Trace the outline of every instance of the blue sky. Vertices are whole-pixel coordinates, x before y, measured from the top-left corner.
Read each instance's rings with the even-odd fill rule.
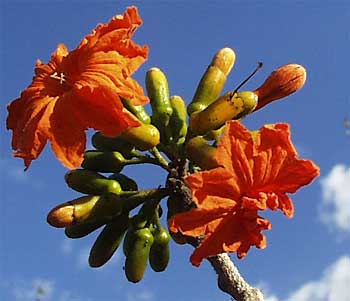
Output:
[[[305,87],[299,92],[248,117],[243,123],[251,129],[260,128],[263,124],[281,121],[291,123],[293,141],[302,157],[313,159],[321,167],[321,177],[292,197],[296,210],[295,217],[289,220],[280,213],[265,215],[272,223],[272,230],[266,232],[269,246],[264,250],[252,249],[244,260],[233,259],[250,283],[263,287],[270,301],[348,301],[349,294],[345,284],[350,282],[350,164],[349,160],[350,136],[345,133],[342,119],[350,117],[350,100],[348,95],[350,62],[350,5],[344,1],[283,1],[206,1],[155,1],[140,2],[119,1],[1,1],[0,89],[1,114],[0,201],[1,210],[0,251],[0,300],[34,300],[37,286],[45,287],[48,301],[109,300],[143,301],[172,300],[184,299],[188,301],[207,300],[227,301],[230,297],[217,289],[215,273],[206,262],[197,269],[188,263],[192,248],[171,244],[171,264],[165,273],[147,272],[141,284],[130,284],[124,278],[122,254],[118,252],[111,262],[101,269],[88,268],[87,255],[96,235],[79,240],[67,240],[63,232],[46,224],[46,213],[57,204],[75,198],[78,194],[67,188],[63,179],[66,169],[56,160],[48,146],[38,160],[23,174],[23,161],[11,157],[11,133],[5,129],[6,105],[30,84],[36,59],[47,61],[59,42],[63,42],[72,50],[98,23],[107,22],[114,14],[123,13],[127,5],[137,5],[145,24],[135,34],[136,43],[150,46],[150,58],[133,76],[144,86],[144,74],[150,67],[157,66],[167,74],[171,93],[180,95],[190,102],[200,77],[216,51],[225,46],[233,48],[237,56],[236,63],[228,79],[225,90],[233,89],[262,60],[265,66],[244,88],[251,91],[259,86],[272,70],[287,63],[298,63],[306,66],[308,77]],[[153,168],[145,167],[139,170],[127,169],[128,174],[138,180],[142,188],[153,188],[164,182],[166,174]]]

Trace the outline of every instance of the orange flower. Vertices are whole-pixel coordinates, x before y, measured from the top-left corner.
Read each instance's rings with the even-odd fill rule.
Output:
[[[114,16],[108,24],[101,24],[89,35],[84,38],[75,50],[68,52],[66,46],[61,43],[53,54],[49,63],[45,64],[38,60],[35,67],[35,75],[30,86],[22,92],[20,97],[9,104],[8,111],[7,128],[13,131],[12,145],[15,157],[23,158],[26,168],[39,156],[48,139],[51,143],[52,149],[59,160],[68,168],[76,168],[81,164],[86,143],[86,136],[84,131],[88,128],[93,128],[108,136],[116,136],[129,127],[134,127],[140,124],[122,105],[120,97],[130,99],[133,104],[138,105],[148,102],[148,98],[144,95],[142,87],[130,77],[147,58],[149,47],[136,45],[131,39],[134,32],[142,23],[136,7],[128,7],[124,15]]]
[[[175,215],[169,222],[169,229],[174,232],[179,231],[186,235],[204,238],[190,258],[192,264],[198,266],[204,258],[224,252],[237,252],[238,258],[244,258],[252,245],[263,249],[266,245],[266,237],[260,232],[271,228],[270,222],[258,215],[258,210],[270,209],[275,210],[280,209],[288,217],[293,217],[293,203],[286,193],[293,193],[302,186],[309,184],[319,173],[319,169],[312,161],[297,159],[297,153],[290,139],[290,132],[288,124],[281,123],[265,126],[258,131],[251,133],[237,121],[227,123],[225,132],[219,144],[216,156],[219,167],[187,176],[186,181],[192,192],[193,200],[198,207],[189,211]]]

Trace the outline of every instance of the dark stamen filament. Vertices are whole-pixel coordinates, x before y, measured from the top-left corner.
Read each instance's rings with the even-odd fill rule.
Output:
[[[262,68],[263,64],[263,62],[258,62],[258,65],[254,71],[240,84],[234,89],[233,96],[247,81],[255,75],[260,68]]]

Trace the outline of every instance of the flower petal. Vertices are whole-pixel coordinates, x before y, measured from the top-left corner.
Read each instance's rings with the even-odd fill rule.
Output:
[[[134,80],[130,77],[148,57],[148,46],[140,46],[133,42],[131,38],[135,30],[142,24],[142,20],[139,15],[136,7],[128,7],[123,17],[119,15],[111,19],[108,24],[101,24],[89,35],[84,38],[77,49],[71,52],[66,59],[65,64],[68,67],[75,64],[76,60],[80,62],[78,69],[81,78],[86,81],[89,73],[98,73],[105,76],[110,82],[114,83],[117,93],[121,96],[130,100],[133,105],[140,105],[149,102],[148,97],[144,95],[142,87]]]
[[[211,170],[193,174],[185,178],[186,183],[188,184],[192,192],[193,200],[199,208],[206,208],[208,209],[220,207],[225,207],[229,208],[235,205],[235,201],[234,200],[240,196],[240,192],[236,182],[233,180],[231,175],[223,168],[219,167]]]
[[[227,123],[224,134],[219,144],[216,157],[218,163],[231,173],[231,176],[240,188],[240,191],[244,191],[247,186],[251,186],[253,182],[253,177],[252,158],[254,154],[253,141],[251,133],[242,125],[237,121],[232,121]]]
[[[276,178],[273,184],[276,192],[285,192],[292,193],[296,192],[299,188],[308,184],[316,177],[320,175],[319,167],[310,160],[305,160],[294,158],[290,158],[285,161],[283,168]]]
[[[55,102],[55,99],[48,97],[43,97],[41,98],[36,98],[35,101],[29,101],[25,98],[17,99],[8,106],[9,115],[7,121],[7,128],[13,130],[12,147],[15,151],[14,156],[19,157],[24,159],[26,170],[30,165],[32,160],[36,159],[42,151],[48,138],[49,119],[51,110]]]
[[[57,102],[52,113],[50,122],[51,126],[50,135],[51,146],[56,156],[66,168],[73,169],[79,167],[83,160],[83,155],[86,143],[85,127],[83,123],[78,117],[72,104],[74,100],[70,94],[61,97]]]
[[[187,212],[180,213],[175,215],[169,220],[168,224],[171,231],[175,233],[180,231],[181,233],[189,236],[196,237],[203,235],[209,232],[213,232],[215,228],[220,221],[223,216],[227,214],[227,210],[221,208],[210,210],[203,209],[199,209],[195,208]]]
[[[260,129],[258,137],[260,138],[256,144],[259,151],[265,151],[266,149],[270,149],[274,148],[279,147],[287,151],[288,156],[296,156],[297,152],[291,140],[290,126],[285,123],[277,123],[272,125],[266,125]]]
[[[267,230],[271,228],[271,224],[267,220],[262,218],[257,215],[257,210],[240,211],[240,210],[226,215],[211,233],[208,233],[200,245],[193,253],[190,259],[192,264],[198,267],[203,259],[212,256],[225,252],[238,252],[237,256],[242,259],[246,254],[250,247],[254,245],[259,248],[265,247],[266,243],[265,237],[261,233],[262,230]]]
[[[292,218],[294,214],[294,206],[292,201],[287,195],[283,194],[278,194],[278,207],[287,217]]]
[[[85,37],[82,41],[77,49],[90,48],[94,47],[100,43],[103,45],[106,44],[104,39],[106,35],[112,32],[117,31],[122,31],[124,35],[118,37],[124,39],[130,38],[136,29],[142,24],[142,20],[138,13],[136,6],[132,6],[127,8],[123,16],[122,15],[118,15],[114,17],[106,24],[99,24],[93,32]]]
[[[129,76],[146,60],[147,55],[134,57],[126,57],[122,55],[117,51],[113,50],[106,52],[95,52],[89,55],[84,64],[84,68],[81,69],[80,80],[88,84],[100,84],[102,80],[104,85],[114,86],[116,93],[123,97],[128,99],[135,105],[145,104],[149,101],[148,97],[144,95],[144,92],[141,86],[133,79]]]
[[[73,90],[75,97],[71,99],[71,106],[75,113],[78,117],[84,128],[94,128],[95,130],[99,130],[105,135],[113,137],[118,136],[121,132],[130,127],[136,127],[140,125],[140,122],[124,109],[118,95],[114,92],[113,87],[99,86],[95,87],[87,86],[83,86],[82,88]]]

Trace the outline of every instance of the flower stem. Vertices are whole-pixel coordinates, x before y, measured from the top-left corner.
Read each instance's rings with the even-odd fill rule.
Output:
[[[132,155],[137,158],[144,158],[142,157],[146,156],[137,150],[133,149],[131,152]]]
[[[120,196],[124,199],[124,208],[127,212],[128,211],[132,210],[142,204],[146,201],[151,199],[155,199],[159,200],[163,198],[168,195],[169,195],[169,190],[166,188],[158,188],[156,189],[142,190],[134,192],[134,191],[127,192],[123,192]]]
[[[168,171],[170,171],[167,160],[164,158],[157,148],[158,147],[153,147],[153,148],[149,150],[149,151],[159,163],[160,167],[161,166]]]
[[[164,162],[162,162],[157,158],[153,158],[147,155],[139,154],[136,158],[130,159],[125,159],[124,164],[127,165],[143,164],[147,163],[150,164],[157,165],[167,170],[169,170],[168,164],[166,160],[163,157]]]

